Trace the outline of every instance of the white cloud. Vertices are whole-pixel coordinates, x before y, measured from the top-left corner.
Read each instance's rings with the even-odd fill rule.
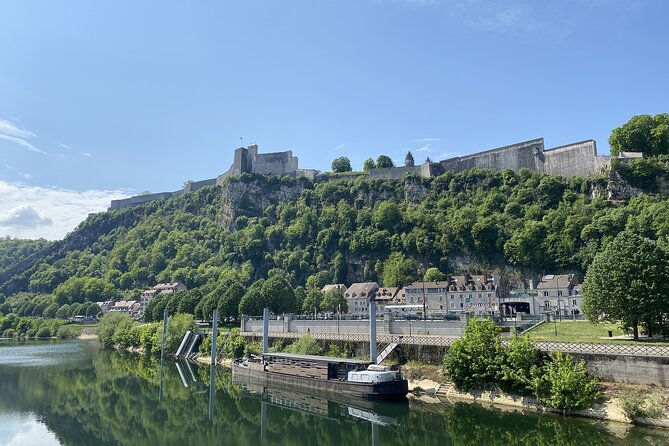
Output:
[[[87,157],[91,157],[93,156],[89,153],[85,152],[81,152],[81,155]]]
[[[106,210],[112,200],[128,197],[130,191],[120,191],[90,190],[81,192],[56,188],[47,188],[16,183],[0,182],[0,236],[8,235],[19,238],[38,238],[42,237],[51,240],[60,239],[73,229],[90,214]]]
[[[26,149],[38,153],[45,154],[47,153],[39,149],[26,140],[38,136],[27,130],[20,128],[10,121],[6,120],[0,118],[0,139],[12,142]]]
[[[62,148],[67,149],[71,149],[71,147],[66,144],[62,143],[59,143],[59,146]]]
[[[429,145],[425,145],[427,146],[423,146],[416,149],[417,152],[431,152],[431,149]]]
[[[14,143],[23,147],[29,150],[37,153],[46,154],[45,152],[35,147],[35,146],[23,139],[0,133],[0,138]]]
[[[5,212],[0,212],[0,227],[25,228],[35,228],[41,226],[49,226],[53,224],[53,222],[50,218],[41,216],[29,205],[24,204],[16,207]]]
[[[25,179],[28,180],[33,178],[33,175],[28,173],[19,173],[19,177],[20,176]]]
[[[23,139],[28,139],[37,136],[33,133],[24,129],[21,129],[14,124],[10,121],[6,120],[0,118],[0,133],[7,135],[12,136]]]
[[[420,138],[422,139],[417,139],[413,140],[413,142],[418,143],[431,143],[440,141],[440,138]]]

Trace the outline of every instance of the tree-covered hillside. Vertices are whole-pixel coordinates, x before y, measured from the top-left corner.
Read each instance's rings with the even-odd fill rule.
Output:
[[[402,180],[332,180],[316,183],[286,178],[244,175],[221,187],[209,187],[183,196],[92,216],[31,266],[9,277],[0,275],[1,288],[14,308],[36,293],[45,309],[55,302],[59,309],[66,304],[71,314],[85,314],[89,306],[83,302],[137,296],[141,290],[160,282],[184,282],[190,290],[172,303],[171,309],[194,312],[198,303],[208,296],[235,294],[226,305],[235,309],[243,293],[267,294],[262,282],[271,276],[283,278],[272,286],[299,288],[291,306],[300,306],[310,292],[328,282],[376,281],[387,286],[404,285],[420,277],[428,267],[437,267],[442,273],[499,271],[512,281],[531,275],[568,271],[584,272],[605,241],[626,229],[667,243],[669,232],[669,201],[657,195],[642,195],[615,207],[602,198],[591,198],[605,187],[605,179],[562,178],[524,170],[496,172],[475,169],[457,174],[449,173],[429,179],[409,175]]]

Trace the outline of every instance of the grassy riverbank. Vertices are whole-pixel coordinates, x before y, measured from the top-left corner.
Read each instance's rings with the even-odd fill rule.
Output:
[[[665,341],[656,338],[651,340],[641,338],[639,341],[635,341],[620,328],[617,324],[607,323],[599,323],[595,324],[588,321],[570,320],[562,320],[564,321],[548,322],[544,323],[524,332],[533,341],[566,342],[599,343],[631,344],[644,345],[669,345],[669,340]],[[612,337],[608,337],[608,331],[612,331]]]

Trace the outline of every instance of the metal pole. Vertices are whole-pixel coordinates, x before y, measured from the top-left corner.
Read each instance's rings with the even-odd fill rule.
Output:
[[[369,302],[369,309],[370,325],[369,329],[370,337],[370,362],[376,363],[377,354],[376,335],[376,304],[374,298],[372,297]]]
[[[213,422],[214,414],[214,389],[215,365],[212,363],[210,366],[210,377],[209,400],[209,421]]]
[[[423,320],[425,321],[427,318],[427,309],[425,293],[425,285],[424,278],[423,276],[422,284],[423,304]]]
[[[212,331],[212,335],[211,358],[211,364],[215,364],[216,362],[217,339],[217,335],[218,313],[218,309],[214,309],[213,316]]]
[[[161,356],[161,361],[164,356],[165,348],[165,346],[166,328],[168,319],[168,314],[167,310],[164,310],[163,326],[162,331],[162,335]]]
[[[263,348],[262,352],[267,354],[268,350],[268,339],[269,317],[269,307],[268,309],[267,307],[263,309]]]

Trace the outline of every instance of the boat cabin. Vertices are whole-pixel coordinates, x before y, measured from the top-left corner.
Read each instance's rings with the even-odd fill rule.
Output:
[[[306,355],[299,355],[287,353],[263,353],[263,360],[265,364],[265,370],[269,372],[327,380],[347,380],[350,373],[367,369],[372,362],[353,359]]]

